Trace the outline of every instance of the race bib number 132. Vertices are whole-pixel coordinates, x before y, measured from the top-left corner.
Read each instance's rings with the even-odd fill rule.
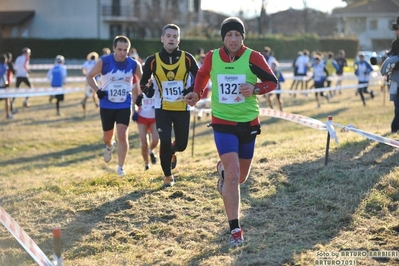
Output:
[[[217,75],[218,86],[219,102],[222,103],[234,104],[241,103],[245,101],[245,97],[241,94],[239,89],[240,85],[241,84],[246,82],[246,75],[242,74],[242,75],[229,74],[231,75],[222,74]]]

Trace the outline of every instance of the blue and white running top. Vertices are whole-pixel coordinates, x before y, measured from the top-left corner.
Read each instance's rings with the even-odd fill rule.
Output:
[[[112,54],[100,57],[103,62],[101,74],[101,89],[106,92],[106,96],[100,100],[100,107],[107,109],[123,109],[132,107],[132,89],[133,83],[132,83],[134,74],[135,74],[138,62],[130,57],[126,57],[126,59],[122,62],[117,62]]]

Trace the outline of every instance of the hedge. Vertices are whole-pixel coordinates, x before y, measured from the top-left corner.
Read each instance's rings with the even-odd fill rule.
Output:
[[[244,40],[245,45],[255,50],[262,51],[264,46],[269,46],[274,51],[274,55],[280,60],[286,60],[295,58],[299,50],[306,49],[310,51],[331,51],[336,53],[341,49],[345,49],[347,58],[354,58],[358,52],[359,44],[358,39],[354,38],[320,38],[314,35],[292,36],[281,36],[275,35],[262,38],[248,38]],[[112,48],[112,40],[86,39],[48,39],[9,38],[5,39],[0,39],[0,53],[7,52],[11,52],[15,57],[20,54],[22,47],[29,47],[32,51],[32,58],[52,59],[59,54],[71,59],[85,59],[87,54],[93,51],[101,53],[103,47],[107,47]],[[221,39],[204,40],[186,39],[181,39],[180,48],[196,55],[198,47],[202,47],[206,51],[220,47],[222,43]],[[162,48],[162,44],[159,39],[132,39],[132,46],[136,48],[141,57],[144,58],[158,51]]]

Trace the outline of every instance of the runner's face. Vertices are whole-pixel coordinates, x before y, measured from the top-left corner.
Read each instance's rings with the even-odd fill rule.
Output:
[[[113,47],[114,55],[115,60],[119,62],[123,62],[126,58],[128,53],[129,48],[130,48],[128,43],[122,42],[117,42],[116,47]]]
[[[235,30],[230,30],[232,31],[227,32],[224,38],[224,42],[223,40],[225,46],[230,53],[235,53],[240,50],[240,49],[243,44],[243,37],[240,32]]]
[[[178,34],[178,30],[172,29],[171,30],[170,28],[166,30],[164,35],[162,36],[161,37],[161,42],[162,42],[165,49],[166,50],[170,53],[174,51],[177,47],[180,41],[180,37]]]

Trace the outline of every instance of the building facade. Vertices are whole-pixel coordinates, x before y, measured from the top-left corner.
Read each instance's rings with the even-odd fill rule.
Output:
[[[182,31],[202,21],[201,0],[70,0],[66,1],[60,0],[0,0],[0,38],[20,38],[18,37],[53,39],[81,38],[111,39],[117,35],[122,34],[132,38],[154,38],[160,36],[162,27],[168,23],[174,23],[180,26]]]
[[[362,1],[345,1],[349,4],[347,7],[334,10],[332,15],[338,19],[338,23],[337,28],[339,33],[346,36],[358,36],[361,51],[362,50],[372,50],[376,51],[383,50],[390,47],[390,44],[395,36],[391,29],[391,24],[396,21],[397,16],[399,16],[399,0],[366,0]]]

